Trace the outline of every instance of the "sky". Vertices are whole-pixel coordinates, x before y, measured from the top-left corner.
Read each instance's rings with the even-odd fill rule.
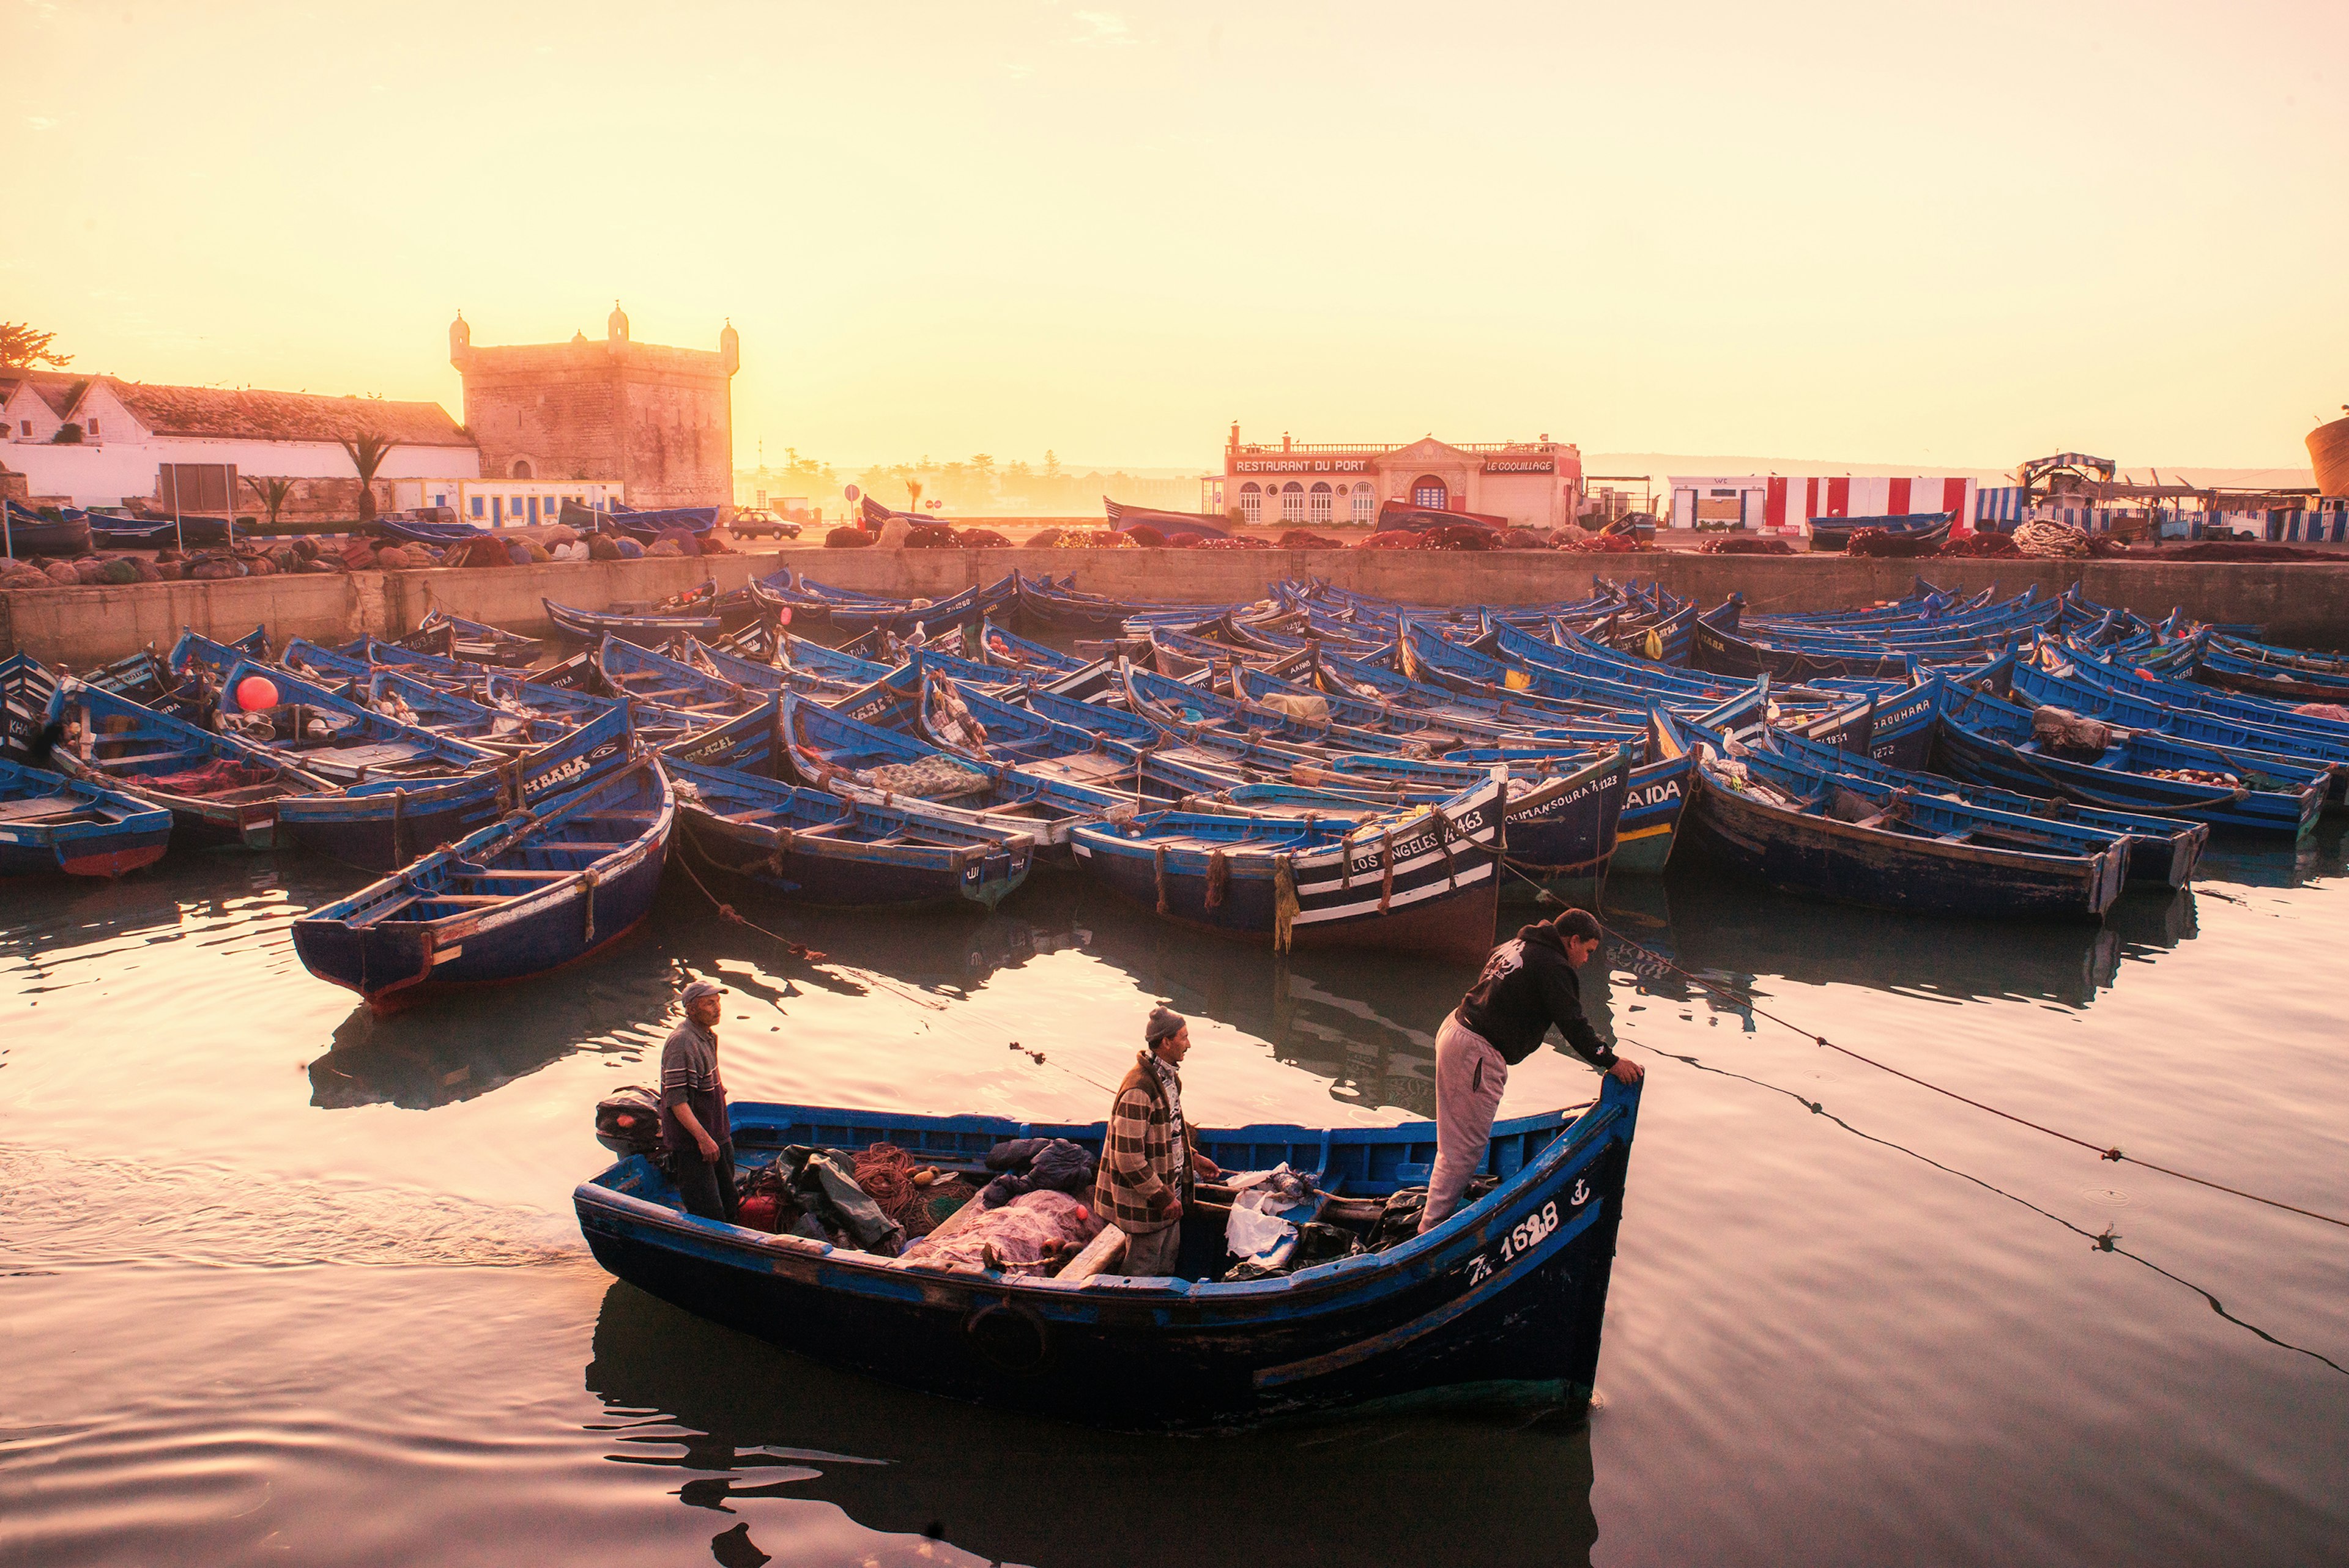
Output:
[[[743,346],[734,392],[737,463],[792,449],[841,464],[974,453],[1150,466],[1216,466],[1226,431],[1304,441],[1559,438],[1595,451],[1724,452],[1994,469],[2066,448],[2151,465],[2304,466],[2303,434],[2349,399],[2348,5],[2338,0],[1903,3],[1816,0],[1423,5],[998,0],[627,5],[0,1],[0,316],[55,330],[80,369],[141,379],[438,399],[462,417],[445,332],[461,307],[480,345],[595,337],[616,296],[640,341],[711,347],[730,317]]]

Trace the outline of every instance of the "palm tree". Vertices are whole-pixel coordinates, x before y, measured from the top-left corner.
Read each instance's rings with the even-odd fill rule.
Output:
[[[290,496],[293,480],[287,478],[262,479],[243,475],[243,482],[252,487],[266,510],[269,531],[274,531],[284,507]]]
[[[378,471],[390,452],[398,443],[376,431],[362,431],[353,437],[341,439],[340,443],[352,460],[362,485],[358,504],[358,521],[363,523],[374,521],[377,511],[372,484]]]

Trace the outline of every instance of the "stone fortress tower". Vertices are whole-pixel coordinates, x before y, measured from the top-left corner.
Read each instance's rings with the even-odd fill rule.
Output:
[[[630,338],[628,319],[616,300],[602,343],[577,333],[569,343],[476,347],[460,312],[450,329],[450,362],[464,378],[464,423],[480,445],[482,478],[619,480],[631,507],[730,506],[732,500],[730,380],[739,366],[739,337],[730,322],[721,329],[716,352],[639,344]]]

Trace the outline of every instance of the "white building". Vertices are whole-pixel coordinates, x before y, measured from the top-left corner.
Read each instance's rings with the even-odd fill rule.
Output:
[[[596,510],[606,510],[613,501],[625,501],[625,486],[618,480],[541,480],[492,478],[478,479],[438,479],[395,480],[391,488],[395,508],[447,507],[455,511],[460,520],[492,528],[556,523],[563,501],[566,500]]]
[[[297,500],[347,511],[357,496],[356,470],[340,441],[371,431],[394,443],[378,475],[379,500],[388,501],[383,482],[422,479],[451,481],[479,478],[479,447],[438,404],[264,391],[151,385],[51,371],[0,370],[0,412],[6,418],[0,463],[26,476],[32,495],[65,497],[80,506],[115,506],[137,499],[166,511],[176,501],[188,511],[253,512],[259,503],[243,479],[285,478],[296,481]]]
[[[1970,528],[1978,480],[1957,477],[1806,476],[1746,475],[1739,476],[1671,476],[1670,527],[1707,530],[1737,530],[1805,537],[1810,519],[1898,516],[1950,511],[1960,533]]]

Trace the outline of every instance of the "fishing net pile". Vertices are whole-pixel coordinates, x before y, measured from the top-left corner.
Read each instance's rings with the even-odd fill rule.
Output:
[[[1951,539],[1941,544],[1936,553],[1944,557],[1969,558],[2011,558],[2019,556],[2021,552],[2013,537],[2007,533],[1984,531]]]
[[[902,1226],[909,1239],[926,1236],[975,1194],[972,1185],[957,1175],[939,1172],[935,1167],[918,1165],[905,1149],[878,1141],[854,1156],[854,1173],[856,1183],[884,1214]]]
[[[163,792],[194,798],[211,797],[269,783],[276,777],[274,769],[244,764],[232,759],[219,758],[193,769],[169,774],[147,775],[139,783]]]
[[[2020,523],[2011,534],[2018,554],[2025,557],[2053,559],[2087,559],[2091,553],[2087,534],[2082,530],[2051,521],[2034,520]]]
[[[875,542],[875,535],[854,527],[842,526],[830,530],[823,540],[826,548],[856,548],[868,547]]]
[[[2236,540],[2204,540],[2161,549],[2158,553],[2160,559],[2196,562],[2247,562],[2341,561],[2349,558],[2340,552],[2279,543]]]
[[[863,783],[884,793],[928,799],[946,799],[983,790],[990,785],[989,775],[942,755],[932,755],[913,762],[886,764],[856,771],[854,776]]]
[[[1602,533],[1579,540],[1559,543],[1558,549],[1576,552],[1617,554],[1651,552],[1654,547],[1630,532]]]
[[[925,1236],[907,1248],[901,1261],[938,1268],[991,1269],[1009,1275],[1053,1274],[1102,1230],[1102,1222],[1085,1203],[1066,1192],[1047,1190],[1028,1192],[994,1210],[986,1211],[946,1237]]]
[[[1698,547],[1698,552],[1717,555],[1764,555],[1785,556],[1795,553],[1792,544],[1785,539],[1731,535],[1723,535],[1709,540]]]
[[[2033,740],[2049,749],[2096,756],[2107,749],[2115,738],[2111,726],[2054,706],[2043,706],[2033,711],[2032,725]]]

